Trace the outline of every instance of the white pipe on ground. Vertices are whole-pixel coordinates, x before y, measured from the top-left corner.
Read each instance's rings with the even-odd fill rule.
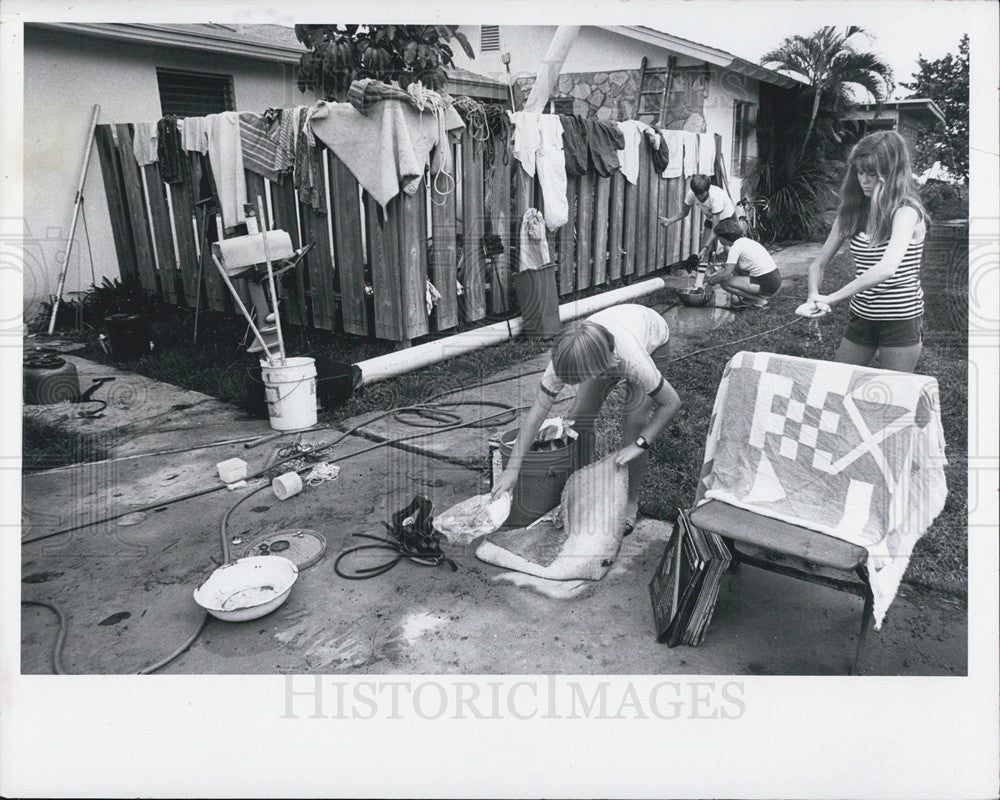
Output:
[[[414,371],[457,356],[512,339],[522,331],[524,323],[521,316],[507,321],[501,322],[356,363],[361,370],[361,385],[367,385]],[[630,301],[664,288],[666,284],[662,278],[652,278],[641,282],[568,303],[559,306],[560,321],[564,322],[584,316],[619,303]]]

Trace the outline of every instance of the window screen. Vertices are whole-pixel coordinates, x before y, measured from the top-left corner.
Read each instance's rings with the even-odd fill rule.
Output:
[[[480,47],[481,52],[500,51],[500,31],[498,25],[481,25]]]
[[[157,74],[162,114],[183,117],[200,116],[234,110],[232,76],[192,72],[158,69]]]

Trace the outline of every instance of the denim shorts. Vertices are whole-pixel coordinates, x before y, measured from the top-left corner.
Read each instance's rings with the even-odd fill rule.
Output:
[[[848,324],[842,336],[853,343],[868,347],[899,347],[910,346],[922,343],[922,315],[910,319],[892,320],[872,320],[861,317],[850,311]]]

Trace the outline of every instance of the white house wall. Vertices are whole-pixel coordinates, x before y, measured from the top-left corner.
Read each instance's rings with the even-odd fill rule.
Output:
[[[260,112],[269,107],[287,107],[312,101],[295,88],[291,66],[239,57],[144,45],[36,29],[27,26],[25,32],[24,63],[25,158],[24,223],[25,246],[24,305],[26,321],[37,312],[40,302],[56,291],[59,268],[64,253],[87,132],[94,104],[102,106],[99,124],[156,121],[162,117],[156,73],[157,67],[233,75],[235,109]],[[92,153],[83,195],[97,282],[120,275],[96,146]],[[91,284],[90,264],[82,221],[78,226],[66,283],[67,292],[85,291]]]

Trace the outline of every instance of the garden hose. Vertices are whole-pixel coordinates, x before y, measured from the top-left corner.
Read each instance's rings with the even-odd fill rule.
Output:
[[[496,419],[508,420],[529,406],[514,407],[495,401],[458,401],[447,403],[432,403],[436,399],[470,389],[483,387],[538,373],[543,370],[532,371],[445,391],[434,395],[425,403],[391,409],[349,429],[331,442],[313,448],[313,454],[328,450],[356,431],[391,414],[399,421],[412,427],[430,428],[432,432],[423,432],[380,442],[340,457],[335,461],[341,461],[386,446],[464,427],[482,427],[500,424]],[[367,578],[382,574],[404,559],[429,566],[447,562],[454,568],[454,564],[443,555],[409,551],[405,544],[365,534],[353,534],[358,537],[374,539],[377,544],[357,546],[341,553],[335,562],[335,571],[342,577],[349,579]],[[117,519],[127,514],[159,508],[224,489],[224,484],[182,495],[165,501],[23,540],[23,545]],[[377,567],[360,569],[353,575],[341,572],[338,565],[344,556],[364,549],[382,549],[397,552],[393,559]],[[22,600],[20,604],[48,608],[58,616],[59,630],[52,654],[52,667],[55,674],[66,674],[61,661],[61,655],[67,632],[66,617],[57,605],[38,600]],[[803,318],[797,318],[788,323],[736,340],[704,348],[675,357],[667,363],[682,361],[697,355],[766,336],[797,324]],[[228,522],[235,510],[245,501],[268,487],[265,483],[243,496],[225,512],[219,529],[224,563],[230,562]],[[203,631],[209,616],[206,611],[197,628],[185,642],[167,657],[142,670],[137,674],[150,674],[169,664],[189,648]],[[466,422],[448,409],[464,405],[497,407],[503,410]],[[281,465],[299,457],[297,452],[259,471],[246,479],[253,480]],[[297,470],[301,472],[312,468],[308,465]],[[414,420],[430,420],[425,423]]]

